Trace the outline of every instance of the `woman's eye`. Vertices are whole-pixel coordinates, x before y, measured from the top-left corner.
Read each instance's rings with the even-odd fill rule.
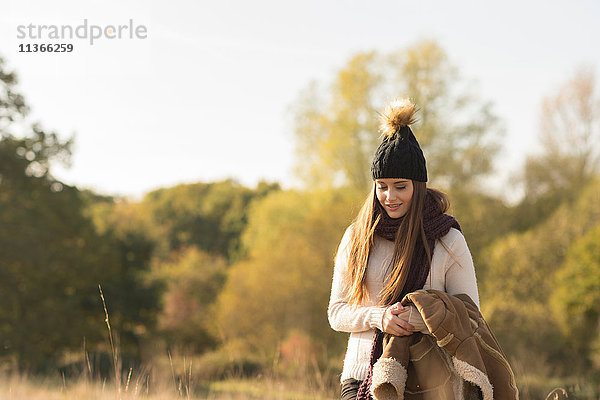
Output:
[[[396,187],[396,189],[401,190],[401,189],[405,189],[406,187],[407,186],[403,186],[399,187]]]

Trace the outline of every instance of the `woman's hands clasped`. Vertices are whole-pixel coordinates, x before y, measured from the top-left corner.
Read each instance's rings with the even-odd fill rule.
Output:
[[[410,308],[402,306],[399,302],[386,308],[382,320],[382,327],[384,332],[390,334],[397,336],[404,336],[411,335],[415,329],[408,321],[410,313]]]

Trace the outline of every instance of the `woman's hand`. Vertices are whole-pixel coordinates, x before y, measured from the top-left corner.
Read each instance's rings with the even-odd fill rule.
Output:
[[[383,315],[382,326],[384,332],[397,336],[405,336],[413,334],[414,327],[408,323],[409,311],[410,311],[409,307],[404,307],[399,302],[387,308]]]

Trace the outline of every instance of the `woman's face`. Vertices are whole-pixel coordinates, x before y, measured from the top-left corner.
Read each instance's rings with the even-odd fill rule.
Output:
[[[412,180],[396,178],[387,178],[383,179],[375,179],[376,189],[376,195],[378,200],[387,213],[390,218],[398,218],[404,216],[407,212],[410,206],[413,194],[413,185]]]

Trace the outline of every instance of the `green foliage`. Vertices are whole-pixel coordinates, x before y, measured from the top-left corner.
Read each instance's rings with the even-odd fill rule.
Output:
[[[333,270],[333,258],[340,239],[351,218],[358,210],[358,200],[361,196],[349,189],[332,191],[306,192],[286,191],[273,193],[252,207],[250,218],[244,237],[244,244],[247,248],[248,258],[232,266],[228,273],[227,281],[217,303],[217,320],[226,348],[234,354],[256,353],[268,359],[273,356],[284,337],[291,331],[306,334],[313,339],[318,346],[328,345],[332,352],[342,351],[345,336],[336,335],[330,328],[327,319],[326,310],[329,297]]]
[[[511,219],[506,217],[511,215],[511,210],[502,200],[483,194],[470,191],[453,190],[448,193],[450,197],[451,206],[450,213],[456,217],[467,240],[469,248],[477,268],[477,276],[479,280],[485,279],[486,265],[486,259],[483,253],[486,248],[497,239],[509,233],[511,229]]]
[[[89,196],[52,178],[49,167],[53,154],[68,154],[70,143],[61,142],[53,135],[50,140],[44,132],[37,130],[34,136],[18,139],[6,136],[0,142],[0,163],[2,174],[0,197],[0,221],[3,227],[0,237],[0,247],[3,255],[0,268],[1,288],[0,326],[5,356],[15,357],[22,368],[40,369],[50,368],[59,360],[63,351],[70,349],[79,349],[84,338],[90,348],[103,342],[104,330],[102,306],[99,301],[98,284],[102,283],[111,314],[111,323],[120,336],[122,354],[137,354],[138,336],[152,325],[157,306],[155,288],[146,285],[141,278],[142,272],[148,268],[154,244],[144,233],[129,226],[131,219],[124,218],[126,213],[106,213],[103,227],[95,226],[88,217],[95,205]],[[37,162],[36,173],[30,174],[32,164]],[[104,200],[101,204],[105,208],[111,204]]]
[[[162,287],[161,308],[158,318],[157,334],[171,346],[183,346],[193,352],[201,352],[216,345],[220,341],[219,332],[215,329],[213,304],[222,286],[227,265],[243,257],[244,253],[240,244],[242,233],[246,226],[249,210],[253,202],[279,189],[279,185],[260,182],[255,189],[246,188],[231,179],[220,182],[187,184],[164,188],[148,193],[140,204],[134,206],[139,210],[135,215],[139,224],[158,244],[153,254],[153,271],[146,277],[154,284]]]
[[[135,350],[140,339],[162,339],[171,347],[183,347],[192,352],[202,352],[218,343],[219,337],[215,328],[212,304],[222,286],[228,261],[226,256],[233,258],[240,257],[239,237],[246,223],[247,210],[252,201],[278,189],[278,185],[261,182],[254,190],[244,187],[230,180],[221,182],[189,184],[160,189],[150,193],[138,204],[119,199],[106,198],[85,192],[89,206],[85,214],[94,221],[98,233],[106,237],[115,260],[112,264],[119,278],[115,280],[105,277],[103,287],[115,316],[111,317],[117,330],[127,342],[126,349]]]
[[[542,223],[556,211],[561,205],[574,202],[579,194],[579,190],[576,188],[569,189],[561,187],[543,192],[536,196],[531,196],[527,195],[516,205],[511,210],[508,217],[512,231],[516,233],[524,232],[532,227]],[[562,168],[556,164],[551,166],[546,167],[556,169]]]
[[[572,203],[566,203],[542,223],[522,233],[511,233],[496,242],[485,251],[487,261],[485,279],[480,286],[484,314],[508,353],[517,358],[529,369],[533,368],[528,362],[542,358],[552,361],[552,365],[563,373],[568,372],[563,360],[570,360],[569,369],[585,369],[585,363],[571,351],[577,339],[558,335],[561,331],[559,322],[565,307],[550,307],[550,299],[556,289],[560,294],[569,289],[557,289],[564,285],[555,279],[555,275],[561,268],[574,241],[592,231],[600,221],[600,209],[596,206],[600,195],[600,183],[597,179],[581,190],[578,200]],[[533,336],[543,339],[530,341]],[[527,357],[534,353],[538,357]],[[538,321],[533,326],[530,321]],[[562,299],[556,301],[562,304]],[[519,323],[514,321],[529,321]]]
[[[154,288],[148,287],[141,281],[140,274],[148,265],[154,245],[143,232],[127,226],[131,219],[111,216],[112,200],[81,191],[57,180],[51,175],[51,166],[58,161],[68,166],[70,160],[72,139],[61,140],[55,132],[48,133],[37,124],[25,128],[25,133],[20,139],[9,133],[17,122],[24,123],[28,109],[22,96],[15,91],[16,75],[3,71],[3,63],[0,59],[0,191],[0,223],[3,228],[0,234],[0,319],[1,362],[14,361],[17,367],[31,371],[48,370],[55,366],[67,350],[80,349],[84,339],[88,350],[104,342],[106,328],[97,285],[102,284],[111,314],[111,323],[119,334],[122,354],[136,353],[138,334],[151,324],[156,307]],[[103,206],[106,219],[101,225],[92,223],[94,213],[98,214]]]
[[[97,287],[106,251],[100,243],[91,223],[82,216],[83,204],[76,189],[53,180],[46,172],[39,177],[27,175],[28,167],[32,161],[20,155],[18,149],[35,152],[31,145],[42,141],[4,137],[0,143],[0,163],[2,174],[0,185],[0,253],[0,337],[2,341],[2,355],[14,358],[20,367],[36,369],[52,365],[59,355],[60,350],[79,347],[84,336],[91,340],[100,338],[99,325],[92,320],[92,313],[97,310]],[[41,152],[48,149],[35,149]]]
[[[143,208],[138,204],[92,196],[88,192],[85,196],[87,205],[85,215],[94,222],[95,228],[106,251],[101,278],[99,279],[109,308],[111,325],[120,338],[121,353],[128,358],[140,359],[140,342],[147,337],[154,327],[159,307],[158,301],[160,285],[147,279],[157,242]]]
[[[0,57],[0,134],[3,136],[9,134],[8,130],[13,122],[21,119],[29,113],[29,108],[25,102],[24,97],[16,91],[16,87],[18,80],[16,73],[13,71],[10,72],[6,70],[4,58]]]
[[[596,369],[600,369],[600,359],[597,355],[600,348],[600,332],[598,327],[600,320],[600,220],[594,228],[573,242],[568,251],[563,266],[557,272],[555,280],[556,290],[551,298],[555,313],[559,320],[572,348],[577,351],[578,356],[591,362]]]
[[[488,277],[485,288],[484,293],[507,300],[512,297],[522,301],[539,301],[544,302],[553,288],[552,276],[561,266],[571,242],[594,227],[600,219],[600,210],[597,206],[597,202],[600,197],[600,182],[596,179],[580,192],[580,197],[572,204],[564,204],[544,222],[523,233],[511,233],[491,246],[488,251]]]
[[[229,259],[240,258],[240,236],[246,224],[247,218],[247,211],[252,200],[279,188],[278,184],[272,184],[260,183],[254,191],[239,184],[232,180],[226,180],[221,182],[184,184],[169,188],[162,188],[149,193],[145,197],[143,203],[150,215],[156,228],[162,236],[161,245],[159,256],[163,259],[168,259],[170,251],[174,251],[187,246],[195,246],[204,251],[218,254]]]
[[[92,341],[100,338],[101,319],[96,323],[92,318],[92,311],[97,305],[97,285],[106,252],[92,225],[83,215],[84,205],[77,189],[57,181],[50,173],[50,165],[57,161],[68,164],[71,151],[72,140],[61,141],[55,133],[48,133],[35,124],[25,128],[25,135],[19,139],[10,134],[14,123],[25,119],[28,109],[23,98],[16,90],[16,74],[5,72],[4,61],[0,59],[0,192],[0,254],[0,337],[1,345],[0,356],[2,361],[13,360],[19,368],[34,370],[46,369],[54,365],[64,349],[79,348],[84,336]]]
[[[195,353],[200,352],[209,347],[213,347],[216,343],[214,324],[215,317],[212,307],[225,280],[226,262],[222,257],[210,255],[193,247],[183,250],[169,263],[162,263],[156,266],[151,275],[151,279],[165,285],[162,302],[162,309],[159,316],[158,325],[159,330],[170,345],[183,346]]]
[[[589,318],[592,326],[596,325],[600,312],[600,221],[596,227],[583,236],[577,239],[569,248],[564,266],[557,272],[557,281],[560,285],[556,292],[558,302],[566,312],[571,322],[584,318]]]

